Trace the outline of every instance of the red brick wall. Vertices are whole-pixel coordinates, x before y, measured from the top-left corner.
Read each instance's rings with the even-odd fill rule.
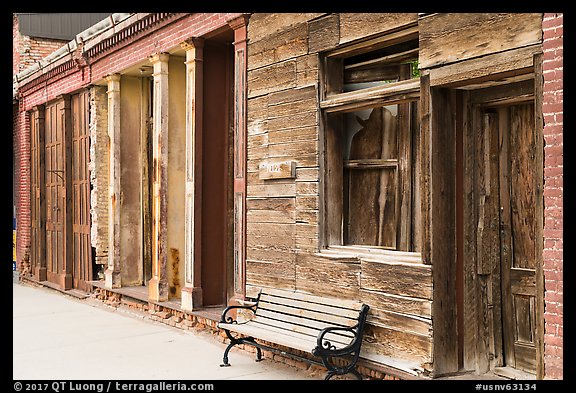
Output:
[[[14,131],[13,135],[14,157],[14,173],[15,199],[17,227],[17,241],[16,245],[17,265],[17,270],[20,270],[23,257],[26,249],[30,244],[30,129],[29,116],[27,112],[18,111],[14,115]]]
[[[544,92],[543,103],[544,125],[544,245],[543,255],[545,288],[545,326],[544,345],[545,379],[563,379],[563,14],[548,13],[544,14],[543,25],[543,60]]]
[[[18,19],[16,15],[13,15],[13,75],[21,71],[55,51],[67,43],[65,40],[58,40],[43,38],[23,36],[19,33],[18,23]]]
[[[108,74],[121,71],[148,58],[151,54],[166,51],[177,46],[187,38],[200,36],[226,25],[228,20],[241,14],[233,13],[228,14],[224,13],[204,13],[200,14],[191,14],[179,19],[157,31],[153,31],[149,34],[122,47],[122,50],[117,51],[92,64],[91,73],[91,77],[93,81],[99,80]]]
[[[26,248],[30,243],[30,131],[29,117],[26,112],[36,105],[43,104],[62,94],[71,93],[86,86],[110,73],[119,72],[147,58],[151,53],[166,51],[178,45],[187,38],[199,36],[226,25],[226,21],[240,14],[213,13],[215,14],[193,14],[187,15],[160,29],[152,32],[144,37],[122,46],[117,50],[81,70],[77,68],[65,76],[61,76],[28,91],[23,90],[18,114],[14,124],[15,192],[15,200],[18,229],[17,238],[17,263],[20,264]],[[64,42],[37,39],[21,36],[18,31],[17,18],[13,18],[13,46],[14,72],[21,71],[24,67],[46,56],[62,46]]]

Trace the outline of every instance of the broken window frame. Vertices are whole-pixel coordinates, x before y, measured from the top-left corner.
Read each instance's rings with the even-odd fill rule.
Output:
[[[323,143],[322,213],[321,226],[321,249],[335,246],[355,248],[359,247],[399,251],[420,251],[421,240],[419,233],[420,215],[419,170],[420,160],[419,153],[420,133],[419,114],[420,78],[415,76],[411,67],[405,69],[397,80],[382,82],[374,86],[348,91],[344,89],[345,71],[345,60],[353,56],[375,53],[383,48],[400,47],[406,43],[416,43],[416,48],[412,47],[364,63],[374,63],[384,58],[385,65],[378,72],[383,75],[390,69],[418,58],[417,46],[418,34],[417,25],[405,29],[359,42],[328,52],[320,54],[320,77],[321,143]],[[350,164],[370,168],[370,160],[350,162],[343,159],[344,114],[370,108],[397,105],[405,112],[404,118],[409,125],[400,126],[400,132],[406,132],[407,147],[397,143],[397,160],[388,160],[395,167],[396,189],[395,208],[396,232],[394,245],[360,244],[348,243],[346,237],[347,211],[344,182],[345,177],[344,172],[350,169]],[[399,186],[404,187],[403,200],[398,197]],[[380,170],[387,170],[390,165],[384,165]],[[401,141],[401,134],[396,137]],[[417,123],[411,127],[410,122]]]

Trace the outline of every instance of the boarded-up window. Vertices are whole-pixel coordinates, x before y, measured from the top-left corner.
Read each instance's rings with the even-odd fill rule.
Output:
[[[418,104],[419,84],[417,76],[417,41],[409,34],[406,41],[359,53],[358,48],[349,57],[345,51],[339,56],[327,55],[324,59],[324,98],[321,104],[324,108],[325,162],[325,222],[326,245],[360,245],[407,251],[419,251],[419,140]]]

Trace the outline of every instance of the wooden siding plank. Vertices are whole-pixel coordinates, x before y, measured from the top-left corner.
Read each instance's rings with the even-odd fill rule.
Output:
[[[372,310],[379,310],[399,313],[407,315],[411,315],[429,319],[431,318],[431,306],[432,302],[429,300],[411,297],[402,296],[360,288],[360,300],[364,303],[369,304]]]
[[[308,41],[307,24],[302,22],[267,35],[265,39],[261,39],[256,41],[248,41],[248,46],[247,50],[248,56],[248,71],[258,68],[306,54],[308,53]]]
[[[296,60],[288,60],[283,62],[277,63],[254,70],[248,71],[248,99],[258,96],[290,88],[296,87]]]
[[[308,22],[308,39],[309,51],[310,53],[323,51],[334,48],[339,44],[340,38],[340,22],[338,13],[332,13]]]
[[[419,20],[419,38],[420,56],[419,63],[421,68],[428,68],[480,56],[539,43],[542,41],[542,13],[440,13]]]
[[[341,261],[337,261],[315,257],[308,254],[298,253],[296,259],[296,284],[298,290],[309,292],[318,295],[332,297],[340,297],[344,299],[359,299],[359,283],[360,267],[356,259],[345,259]]]
[[[359,38],[363,38],[372,35],[389,31],[398,30],[405,27],[411,26],[417,23],[418,17],[417,13],[340,13],[340,44],[352,41]]]
[[[513,77],[519,75],[527,74],[532,72],[533,61],[531,56],[542,51],[541,44],[525,47],[511,50],[501,53],[487,55],[479,58],[475,58],[444,66],[430,69],[429,73],[432,86],[445,86],[456,87],[474,84],[489,80],[494,80],[496,76],[500,79]]]
[[[362,303],[357,301],[352,301],[333,296],[327,297],[314,295],[312,294],[300,291],[285,291],[277,289],[271,288],[266,288],[265,293],[275,296],[305,301],[318,304],[324,304],[337,307],[351,309],[359,311],[361,307]]]
[[[395,295],[413,297],[432,300],[432,270],[429,266],[421,264],[411,264],[386,262],[361,258],[361,288],[383,292]]]
[[[247,37],[250,42],[255,42],[259,40],[265,40],[268,36],[294,25],[300,24],[325,15],[325,13],[255,13],[251,15],[247,28]]]
[[[432,338],[424,335],[420,335],[383,327],[371,325],[366,325],[363,346],[363,351],[372,352],[390,357],[410,361],[417,361],[419,364],[432,363]]]

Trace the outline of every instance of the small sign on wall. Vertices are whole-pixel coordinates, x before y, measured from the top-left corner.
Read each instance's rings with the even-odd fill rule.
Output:
[[[296,162],[289,160],[287,161],[270,161],[262,162],[259,166],[259,179],[264,180],[275,179],[279,179],[296,178]]]

